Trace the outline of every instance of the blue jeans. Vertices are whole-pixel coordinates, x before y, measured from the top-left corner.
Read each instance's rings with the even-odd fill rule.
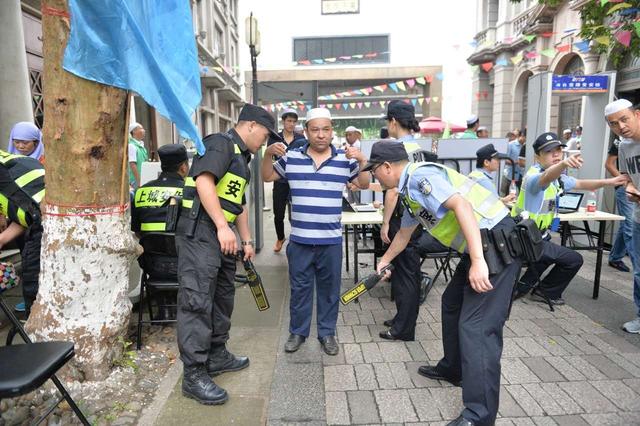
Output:
[[[290,333],[307,337],[309,336],[312,316],[314,286],[316,291],[317,325],[318,338],[321,339],[327,336],[335,336],[337,317],[338,317],[342,262],[342,244],[324,245],[307,245],[290,241],[286,249],[288,259],[291,295],[290,300]]]
[[[633,203],[628,200],[623,186],[616,188],[615,196],[618,214],[625,217],[625,221],[621,222],[613,243],[609,257],[609,262],[621,261],[625,255],[630,253],[631,242],[632,238],[633,218]]]
[[[640,318],[640,224],[632,220],[632,233],[633,233],[631,249],[629,254],[632,260],[634,281],[633,297],[638,311],[638,315]],[[634,208],[640,208],[640,205],[636,204]]]

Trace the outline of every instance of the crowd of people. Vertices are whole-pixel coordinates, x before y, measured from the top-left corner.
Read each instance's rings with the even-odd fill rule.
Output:
[[[362,131],[352,125],[346,129],[344,147],[334,147],[332,117],[328,108],[309,109],[301,131],[295,109],[282,112],[283,131],[277,132],[274,117],[261,107],[246,103],[233,130],[204,137],[205,155],[196,155],[190,167],[183,145],[164,145],[158,150],[162,171],[158,178],[141,185],[140,170],[148,155],[144,145],[144,128],[136,122],[129,127],[130,183],[135,190],[132,203],[132,230],[141,238],[152,232],[175,233],[177,261],[169,272],[165,263],[143,264],[146,273],[178,276],[177,312],[163,312],[164,317],[177,316],[178,347],[184,367],[182,393],[208,406],[225,403],[230,395],[211,379],[219,374],[248,368],[250,360],[227,351],[234,301],[237,253],[246,261],[256,257],[250,230],[245,191],[251,179],[248,162],[266,144],[261,167],[261,179],[273,184],[273,212],[277,239],[273,251],[280,252],[286,246],[290,292],[289,336],[283,349],[288,353],[296,352],[310,336],[315,292],[317,337],[323,352],[333,357],[341,351],[336,334],[342,266],[342,199],[344,190],[383,192],[384,206],[380,236],[387,246],[377,266],[381,274],[390,263],[394,272],[384,272],[391,282],[397,310],[379,337],[392,341],[414,341],[421,288],[421,258],[428,253],[455,250],[461,259],[442,297],[442,333],[444,356],[437,364],[420,366],[419,375],[461,386],[464,409],[452,425],[493,424],[498,411],[503,327],[513,300],[531,293],[530,298],[553,305],[564,305],[563,293],[583,264],[580,253],[551,241],[559,225],[558,199],[567,191],[615,186],[618,212],[626,218],[615,238],[608,263],[617,269],[629,271],[622,258],[631,257],[637,317],[622,326],[628,333],[640,333],[640,155],[640,110],[623,98],[606,106],[604,117],[618,140],[612,145],[605,165],[612,178],[587,180],[570,177],[565,171],[584,166],[580,152],[564,152],[575,138],[579,151],[581,127],[574,138],[545,131],[533,141],[534,164],[524,171],[525,132],[509,132],[507,153],[500,153],[489,143],[476,151],[476,168],[467,176],[439,163],[435,153],[422,162],[410,162],[407,147],[419,130],[413,105],[400,101],[390,101],[385,115],[387,136],[373,144],[368,159],[361,150]],[[0,235],[0,247],[21,239],[23,293],[27,315],[36,297],[42,229],[39,205],[44,196],[44,155],[41,132],[31,123],[18,123],[11,132],[8,152],[0,151],[0,208],[8,223]],[[527,219],[541,233],[540,256],[531,260],[510,241],[518,220]],[[470,117],[462,139],[478,138],[481,130],[477,116]],[[169,225],[169,210],[179,202],[178,221]],[[284,219],[288,209],[291,231],[286,242]],[[511,160],[494,182],[502,159]],[[529,267],[521,279],[517,280],[524,262]]]

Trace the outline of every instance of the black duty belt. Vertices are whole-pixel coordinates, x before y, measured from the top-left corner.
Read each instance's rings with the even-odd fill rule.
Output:
[[[491,275],[500,271],[504,266],[509,265],[516,259],[526,261],[532,263],[539,261],[542,255],[542,236],[535,223],[531,220],[524,220],[515,225],[513,228],[481,229],[481,237],[484,257]]]

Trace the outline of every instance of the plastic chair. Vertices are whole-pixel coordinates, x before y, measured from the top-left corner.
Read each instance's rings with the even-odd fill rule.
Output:
[[[144,233],[139,243],[144,247],[144,252],[138,259],[142,271],[140,287],[137,334],[137,350],[142,348],[142,325],[147,324],[153,325],[175,323],[176,319],[154,319],[152,299],[155,294],[178,290],[177,269],[177,253],[175,245],[175,235],[171,233]],[[167,307],[177,309],[177,303],[168,304],[157,302],[159,309]],[[149,320],[143,320],[143,312],[146,300]]]
[[[0,399],[20,396],[28,393],[42,386],[47,380],[51,379],[61,395],[42,417],[36,420],[33,424],[41,424],[64,399],[68,403],[83,425],[90,425],[83,413],[55,374],[62,367],[74,356],[74,344],[70,342],[32,342],[19,321],[4,301],[0,292],[0,307],[24,341],[24,344],[0,347],[0,394]]]

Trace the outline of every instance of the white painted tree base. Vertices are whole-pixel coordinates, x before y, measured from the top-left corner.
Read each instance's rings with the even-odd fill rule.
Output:
[[[27,324],[27,331],[38,340],[60,340],[73,341],[75,345],[74,364],[85,380],[99,380],[108,376],[113,360],[122,353],[122,344],[117,341],[120,336],[124,336],[131,312],[131,304],[128,297],[128,279],[130,262],[142,251],[130,230],[129,214],[116,213],[82,216],[101,211],[94,209],[79,209],[74,211],[75,216],[55,216],[59,209],[48,205],[46,214],[43,221],[44,232],[42,241],[40,283],[38,295]]]

